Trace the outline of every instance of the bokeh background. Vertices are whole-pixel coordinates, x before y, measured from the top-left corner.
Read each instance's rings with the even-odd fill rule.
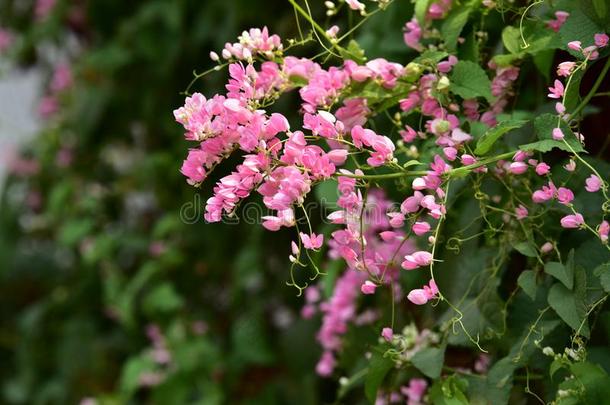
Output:
[[[245,224],[203,224],[202,203],[210,196],[212,180],[199,191],[187,185],[179,170],[187,149],[180,126],[173,121],[172,110],[183,104],[185,90],[194,73],[213,67],[208,51],[220,49],[245,29],[266,25],[284,38],[298,37],[293,8],[284,0],[158,0],[136,1],[110,0],[0,0],[1,54],[0,99],[1,162],[0,241],[0,403],[39,404],[101,403],[310,404],[333,400],[337,386],[316,377],[314,369],[320,353],[314,337],[320,319],[303,321],[299,314],[303,301],[295,289],[287,286],[289,235],[264,233],[262,227]],[[362,33],[363,46],[375,44],[374,51],[387,57],[407,52],[402,43],[401,27],[412,6],[407,1],[381,19],[373,20]],[[217,72],[199,80],[192,89],[210,95],[223,90],[227,72]],[[280,106],[289,117],[298,119],[297,98],[287,98]],[[313,11],[322,22],[325,18],[323,4],[316,4]],[[296,51],[305,53],[315,48],[315,44]]]
[[[201,189],[190,188],[178,172],[188,147],[171,112],[183,103],[183,93],[194,74],[215,66],[207,54],[234,40],[242,30],[265,25],[283,38],[299,37],[294,12],[288,1],[280,0],[55,0],[0,0],[0,168],[0,404],[94,404],[154,403],[161,404],[313,404],[334,402],[338,386],[314,375],[320,351],[314,338],[320,319],[303,320],[300,316],[303,298],[287,285],[290,236],[283,232],[271,234],[247,223],[203,224],[202,204],[210,194],[211,181]],[[401,1],[373,18],[358,33],[358,40],[370,58],[381,56],[406,64],[410,57],[402,39],[401,27],[412,14],[411,2]],[[210,95],[222,90],[227,73],[218,71],[197,81],[192,90]],[[586,122],[594,150],[602,150],[603,109]],[[298,99],[287,96],[278,106],[293,122],[298,122]],[[317,21],[325,21],[323,2],[311,2]],[[320,259],[329,273],[328,287],[339,268]],[[314,43],[296,50],[297,55],[318,50]],[[545,91],[543,82],[522,91]],[[359,403],[357,396],[343,403]]]

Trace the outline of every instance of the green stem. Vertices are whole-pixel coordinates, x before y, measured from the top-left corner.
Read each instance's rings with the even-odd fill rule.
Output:
[[[589,92],[577,107],[572,113],[572,117],[577,116],[580,112],[589,102],[593,97],[602,83],[606,75],[610,69],[610,57],[608,57],[605,64],[595,82]]]

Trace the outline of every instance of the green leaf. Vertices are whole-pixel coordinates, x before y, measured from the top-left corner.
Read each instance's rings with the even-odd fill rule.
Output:
[[[427,50],[421,54],[421,55],[414,59],[414,62],[426,65],[435,65],[450,55],[446,52],[442,51],[433,51]]]
[[[493,101],[493,97],[491,93],[491,83],[485,71],[476,63],[468,61],[459,61],[453,68],[451,74],[451,78],[450,90],[455,94],[460,96],[465,99],[470,99],[478,97],[485,97],[489,102]]]
[[[569,86],[567,89],[564,100],[564,104],[568,112],[573,110],[577,107],[581,100],[580,93],[580,87],[582,79],[584,75],[584,72],[581,68],[573,73],[571,81]]]
[[[431,0],[416,0],[414,10],[414,14],[419,24],[423,27],[425,23],[425,19]]]
[[[437,380],[430,389],[429,394],[431,402],[436,405],[467,405],[470,403],[464,393],[468,388],[468,382],[466,379],[457,377],[455,374],[443,380]]]
[[[445,19],[441,28],[441,33],[448,51],[454,54],[459,36],[467,22],[471,9],[470,7],[463,6],[465,7],[455,7],[448,15]]]
[[[182,298],[176,292],[173,286],[169,283],[165,282],[155,288],[147,295],[145,297],[143,301],[143,308],[145,312],[151,315],[158,313],[168,313],[173,312],[181,308],[184,302]]]
[[[594,36],[596,33],[603,32],[602,28],[582,11],[581,8],[575,8],[571,11],[570,16],[560,29],[559,34],[565,49],[577,58],[584,59],[582,52],[575,51],[567,48],[567,43],[571,41],[581,41],[583,49],[594,44]]]
[[[483,155],[489,152],[493,146],[501,136],[515,129],[520,128],[528,122],[525,120],[515,120],[511,119],[511,120],[501,122],[497,125],[486,132],[477,142],[476,148],[474,152],[478,155]]]
[[[356,40],[352,39],[345,48],[340,48],[340,55],[345,59],[349,59],[353,60],[359,64],[363,64],[366,60],[365,53]]]
[[[564,363],[559,359],[554,359],[549,368],[549,374],[552,379],[554,375],[558,370],[559,370],[564,367]]]
[[[610,8],[607,3],[607,0],[592,0],[593,9],[594,9],[597,16],[600,20],[604,20],[608,18],[610,15],[609,10]]]
[[[513,246],[518,252],[527,257],[536,257],[538,256],[537,251],[534,245],[531,243],[527,241],[523,241],[515,244]]]
[[[394,365],[394,363],[391,359],[383,357],[383,353],[378,352],[374,352],[370,362],[365,382],[365,394],[370,403],[374,403],[376,399],[378,390],[385,377]]]
[[[521,146],[520,149],[525,150],[538,150],[544,152],[549,150],[555,147],[565,151],[570,152],[570,147],[576,152],[586,152],[569,127],[563,120],[558,121],[557,116],[548,113],[538,116],[534,121],[534,129],[539,140],[545,142],[537,142]],[[552,138],[552,131],[559,124],[565,137],[563,141],[557,141]]]
[[[502,41],[505,48],[512,54],[521,54],[521,47],[522,43],[521,42],[519,29],[516,27],[508,25],[510,26],[505,27],[502,33]]]
[[[444,360],[445,347],[438,348],[431,347],[425,348],[417,352],[411,359],[412,364],[425,375],[431,378],[437,378],[440,376]]]
[[[606,293],[610,293],[610,263],[606,263],[599,266],[594,270],[594,274],[600,278],[600,282],[602,287]]]
[[[534,63],[537,68],[544,77],[548,83],[551,81],[551,70],[553,66],[553,62],[555,54],[555,49],[549,49],[544,51],[538,52],[533,58]],[[573,84],[573,80],[569,88],[571,90]],[[581,72],[581,70],[578,71]]]
[[[574,277],[573,268],[569,268],[561,263],[557,262],[547,262],[544,268],[545,273],[549,274],[557,279],[570,290],[573,288],[573,281]]]
[[[529,297],[534,301],[536,297],[536,275],[534,271],[530,270],[526,270],[520,274],[517,283]]]
[[[589,337],[589,330],[588,323],[585,317],[586,311],[586,306],[585,302],[586,296],[586,276],[583,269],[579,269],[575,276],[576,285],[574,291],[571,291],[561,284],[557,283],[552,286],[549,292],[548,299],[548,303],[564,322],[570,326],[573,330],[577,331],[587,338]]]

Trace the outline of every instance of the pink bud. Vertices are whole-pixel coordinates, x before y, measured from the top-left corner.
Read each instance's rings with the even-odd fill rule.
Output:
[[[431,227],[429,223],[425,222],[415,222],[412,227],[413,232],[418,236],[420,236],[430,231]]]
[[[564,135],[561,129],[559,128],[554,128],[552,132],[552,136],[554,140],[558,140],[559,141],[564,139]]]
[[[567,44],[568,48],[573,50],[576,51],[580,51],[581,49],[581,42],[579,41],[572,41]]]
[[[423,305],[427,303],[428,302],[428,298],[424,290],[422,289],[415,289],[410,291],[407,297],[410,302],[417,305]]]
[[[590,177],[586,179],[586,185],[585,187],[586,191],[591,192],[596,192],[601,188],[602,184],[602,182],[599,177],[595,175],[591,175]]]
[[[577,213],[577,214],[564,216],[560,221],[562,227],[565,228],[570,229],[579,228],[583,223],[584,225],[584,220],[583,216],[579,213]]]
[[[543,244],[540,249],[541,252],[546,254],[547,253],[551,252],[553,249],[553,245],[551,242],[547,242]]]
[[[574,195],[572,191],[569,189],[564,187],[560,187],[557,191],[557,195],[558,201],[562,204],[567,205],[574,199]]]
[[[607,243],[608,241],[610,230],[610,225],[607,220],[606,222],[605,219],[599,226],[598,231],[600,238],[603,243]]]
[[[382,329],[382,331],[381,336],[388,342],[390,342],[392,340],[393,336],[393,331],[390,327],[386,327]]]
[[[415,190],[422,190],[427,188],[426,183],[424,179],[420,177],[418,177],[414,179],[412,183],[412,188]]]
[[[526,172],[528,168],[528,165],[524,162],[514,162],[510,164],[510,169],[511,173],[518,175]]]
[[[536,173],[541,176],[544,175],[548,174],[550,170],[550,166],[547,164],[543,162],[542,162],[538,164],[535,169]]]
[[[348,151],[344,149],[334,149],[327,153],[327,155],[332,163],[339,166],[344,164],[346,160],[348,155]]]
[[[377,287],[377,285],[369,280],[366,280],[361,286],[361,291],[363,294],[370,295],[374,294]]]
[[[476,159],[472,156],[468,154],[464,154],[461,156],[461,160],[464,165],[470,165],[476,163]]]

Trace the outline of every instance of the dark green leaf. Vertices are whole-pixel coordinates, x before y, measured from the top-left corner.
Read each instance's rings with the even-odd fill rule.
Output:
[[[425,348],[417,352],[411,359],[412,364],[425,375],[431,378],[438,378],[440,375],[444,361],[445,347],[438,348],[430,347],[429,348]]]
[[[385,377],[394,365],[392,360],[383,356],[383,353],[375,352],[374,353],[371,359],[365,382],[365,394],[370,403],[374,403],[377,396],[378,390]]]
[[[513,247],[520,253],[525,256],[530,257],[537,257],[537,251],[535,246],[531,243],[527,241],[522,241],[524,242],[520,242],[513,244]]]
[[[549,292],[548,299],[548,303],[564,322],[570,326],[573,330],[577,331],[586,337],[589,337],[589,330],[588,323],[585,317],[586,313],[586,306],[585,302],[586,298],[586,276],[583,269],[579,268],[575,275],[575,286],[574,291],[571,291],[561,284],[557,283],[552,286]]]
[[[510,120],[501,122],[497,125],[489,130],[478,140],[476,145],[475,154],[480,155],[484,155],[490,151],[493,146],[501,136],[511,131],[512,130],[520,128],[528,122],[525,120],[514,120]]]
[[[525,270],[527,271],[522,272],[517,280],[518,284],[529,297],[533,300],[535,300],[536,294],[536,275],[534,271],[530,270]]]
[[[469,15],[471,10],[470,7],[465,6],[463,7],[455,7],[445,19],[441,28],[441,33],[448,51],[453,53],[456,49],[458,38],[468,20]]]
[[[570,291],[573,287],[573,282],[574,278],[573,267],[569,268],[561,263],[557,262],[549,262],[545,264],[544,270],[546,274],[550,274],[564,284]]]
[[[491,83],[485,71],[476,63],[468,61],[459,61],[453,68],[451,74],[451,78],[450,90],[455,94],[465,99],[470,99],[478,97],[485,97],[490,103],[493,99],[491,92]]]

